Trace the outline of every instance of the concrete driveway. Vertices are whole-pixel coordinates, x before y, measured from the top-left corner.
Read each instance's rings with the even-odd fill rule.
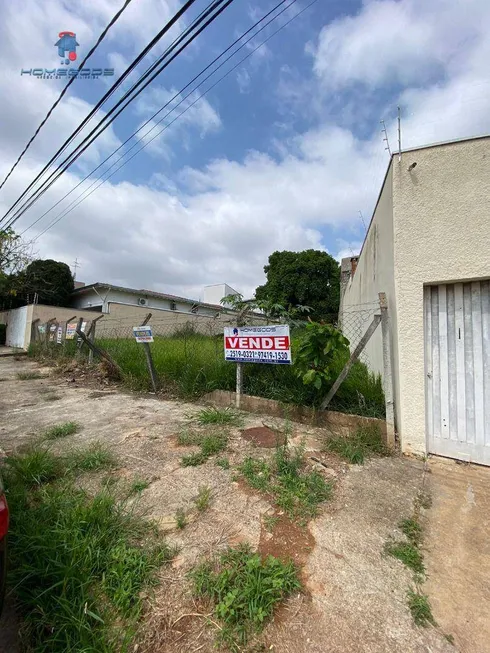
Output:
[[[431,473],[428,477],[432,496],[432,507],[427,513],[427,529],[425,541],[428,580],[424,588],[430,599],[435,618],[443,632],[453,635],[456,649],[464,653],[490,653],[490,468],[458,463],[447,459],[434,458],[429,461],[428,468]]]

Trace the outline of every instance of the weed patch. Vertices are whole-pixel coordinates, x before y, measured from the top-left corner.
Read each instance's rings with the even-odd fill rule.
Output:
[[[411,589],[408,592],[408,605],[414,621],[416,625],[425,627],[429,625],[437,626],[432,613],[429,601],[427,596]]]
[[[421,575],[425,574],[425,569],[423,561],[423,557],[418,548],[410,542],[392,542],[386,544],[386,549],[387,553],[396,558],[402,562],[416,573]]]
[[[213,407],[203,409],[197,414],[196,419],[200,424],[205,425],[215,424],[218,425],[228,425],[239,426],[243,421],[242,416],[231,408],[220,409],[215,407]]]
[[[81,449],[71,452],[66,458],[69,471],[82,472],[93,471],[112,468],[116,466],[117,462],[113,454],[107,449],[103,447],[100,443],[96,442],[85,449]]]
[[[230,463],[228,458],[220,458],[216,460],[215,464],[225,470],[231,469],[230,468]]]
[[[175,516],[176,524],[178,529],[181,530],[187,525],[187,518],[185,512],[182,508],[180,508],[176,511]]]
[[[399,524],[400,530],[404,533],[407,538],[414,546],[418,546],[420,544],[422,536],[422,527],[415,518],[408,518],[402,520]]]
[[[148,480],[142,479],[135,479],[132,484],[130,488],[130,495],[135,495],[141,494],[144,490],[148,488],[150,484]]]
[[[61,395],[59,395],[55,393],[48,393],[44,395],[43,400],[49,402],[56,401],[62,399]]]
[[[16,375],[18,380],[32,380],[45,378],[45,375],[42,374],[38,371],[27,371],[25,372],[20,372]]]
[[[329,438],[325,444],[325,450],[338,454],[352,464],[363,464],[365,459],[373,455],[385,456],[389,455],[389,451],[382,440],[381,432],[378,426],[374,425],[370,426],[361,426],[353,433],[348,436],[337,436]]]
[[[103,653],[128,650],[136,632],[142,607],[141,593],[156,583],[156,572],[160,566],[171,558],[172,553],[168,546],[160,541],[153,526],[130,511],[126,503],[118,500],[105,489],[92,497],[73,486],[73,478],[65,474],[60,481],[53,470],[66,470],[66,460],[45,451],[38,451],[10,457],[3,471],[11,512],[9,578],[22,621],[23,647],[34,653],[63,653],[67,651],[99,651]]]
[[[203,512],[209,508],[211,497],[211,489],[207,486],[200,486],[198,489],[198,495],[196,499],[195,498],[195,503],[196,507],[199,512]]]
[[[48,440],[54,440],[66,437],[75,433],[80,430],[80,425],[76,422],[68,422],[56,425],[46,430],[42,435],[43,439]]]
[[[185,445],[196,444],[200,445],[200,451],[190,454],[185,455],[181,460],[182,466],[197,466],[206,462],[210,457],[219,453],[225,449],[228,442],[228,438],[226,434],[195,434],[185,433],[182,437],[178,436],[179,442],[183,441]]]
[[[223,625],[219,633],[219,640],[234,650],[238,650],[240,645],[244,645],[252,634],[261,631],[267,621],[271,616],[276,605],[294,591],[301,588],[293,562],[285,563],[271,556],[262,560],[259,554],[253,553],[248,545],[242,545],[235,549],[230,549],[213,560],[203,562],[191,572],[195,592],[197,596],[209,599],[214,605],[214,613]]]
[[[308,472],[304,470],[304,450],[300,447],[291,451],[287,446],[276,447],[275,454],[271,462],[251,457],[247,458],[238,469],[252,487],[272,495],[277,506],[284,510],[290,518],[312,518],[318,513],[318,505],[328,499],[331,493],[331,485],[327,483],[322,475],[315,471]]]

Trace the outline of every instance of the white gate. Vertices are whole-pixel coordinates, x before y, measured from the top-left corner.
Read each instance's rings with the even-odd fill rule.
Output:
[[[476,281],[474,282],[429,286],[424,289],[426,367],[426,409],[429,452],[449,457],[490,465],[490,281]]]

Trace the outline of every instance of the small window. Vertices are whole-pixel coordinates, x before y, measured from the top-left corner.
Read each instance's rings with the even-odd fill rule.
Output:
[[[175,301],[171,301],[170,304],[170,309],[173,311],[177,310],[177,306]]]

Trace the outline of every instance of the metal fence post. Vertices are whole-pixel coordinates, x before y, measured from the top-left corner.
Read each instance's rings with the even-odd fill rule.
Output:
[[[386,419],[387,447],[394,448],[395,444],[395,430],[394,409],[393,386],[390,335],[390,328],[387,301],[385,293],[379,293],[379,297],[381,316],[382,339],[383,357],[383,372]]]

